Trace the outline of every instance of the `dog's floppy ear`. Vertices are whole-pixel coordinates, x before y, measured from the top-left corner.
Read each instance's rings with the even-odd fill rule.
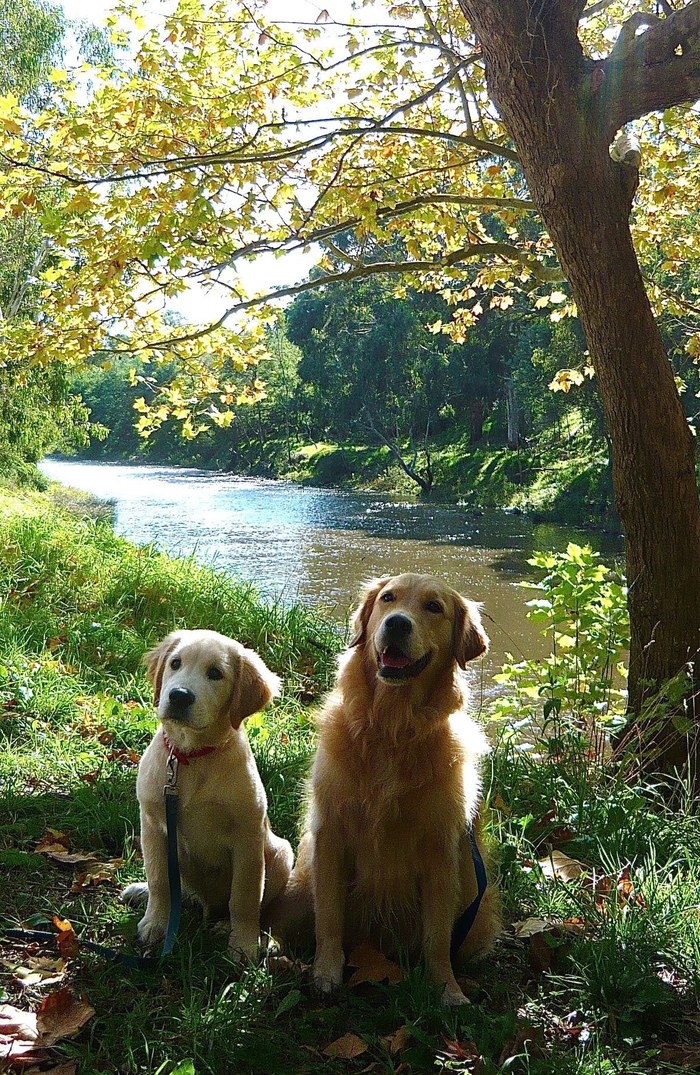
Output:
[[[229,713],[231,724],[237,729],[245,718],[265,708],[271,700],[279,695],[281,683],[279,677],[269,669],[256,652],[240,646],[238,653],[237,681],[234,689]]]
[[[460,595],[456,597],[456,613],[454,635],[454,657],[461,668],[465,668],[468,662],[486,653],[489,645],[489,640],[481,621],[479,607],[475,602],[466,599]]]
[[[162,686],[162,680],[166,662],[180,640],[181,632],[176,630],[170,634],[144,656],[144,661],[147,667],[147,676],[154,688],[154,704],[158,707]]]
[[[389,580],[389,577],[371,579],[365,583],[360,604],[353,614],[351,621],[352,637],[348,644],[350,648],[363,644],[366,639],[366,632],[369,619],[377,596]]]

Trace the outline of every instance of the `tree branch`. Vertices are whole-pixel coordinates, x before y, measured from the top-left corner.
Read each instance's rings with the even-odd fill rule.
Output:
[[[692,1],[661,20],[654,15],[637,12],[624,23],[614,47],[602,65],[597,65],[599,84],[598,96],[602,122],[611,138],[620,127],[651,112],[700,99],[700,0]]]

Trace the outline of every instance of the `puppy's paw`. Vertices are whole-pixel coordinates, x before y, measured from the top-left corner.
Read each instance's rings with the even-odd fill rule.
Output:
[[[147,948],[154,946],[161,942],[165,936],[168,922],[167,917],[162,918],[148,913],[140,921],[137,928],[137,935],[140,944]]]
[[[229,952],[237,962],[255,961],[259,955],[260,947],[260,940],[259,929],[255,927],[236,926],[230,929],[228,947]]]
[[[147,901],[148,895],[148,886],[146,882],[140,882],[128,885],[120,894],[120,900],[129,905],[137,905]]]
[[[317,993],[327,996],[336,991],[342,983],[343,970],[345,959],[343,953],[340,951],[330,956],[320,955],[315,958],[313,971],[314,987]]]
[[[446,1006],[459,1006],[471,1003],[459,987],[456,983],[447,983],[444,989],[442,997],[442,1004]]]

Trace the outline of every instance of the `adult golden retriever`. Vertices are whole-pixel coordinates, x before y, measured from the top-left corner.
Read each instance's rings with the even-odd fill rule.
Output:
[[[182,630],[172,633],[145,657],[161,725],[141,760],[136,784],[141,816],[141,837],[147,883],[128,886],[122,897],[129,903],[148,896],[147,910],[138,927],[139,939],[148,946],[163,938],[168,922],[170,903],[167,868],[167,847],[163,792],[168,758],[172,749],[178,759],[178,849],[183,893],[201,901],[207,915],[230,918],[229,949],[238,957],[254,958],[258,950],[261,908],[284,889],[294,860],[291,844],[273,834],[267,816],[266,795],[241,721],[265,707],[279,691],[279,681],[256,653],[232,639],[210,630]]]
[[[319,743],[312,770],[306,829],[288,887],[271,909],[273,931],[284,940],[299,941],[315,929],[314,980],[319,991],[330,992],[341,983],[345,950],[368,939],[383,949],[423,955],[431,978],[444,988],[443,999],[448,1005],[466,1002],[451,966],[450,949],[453,925],[478,892],[470,838],[472,827],[478,839],[480,789],[479,762],[487,747],[483,733],[466,710],[466,689],[460,669],[487,650],[488,642],[476,607],[438,578],[411,573],[369,582],[353,621],[354,637],[341,659],[337,684],[319,715]],[[496,901],[489,886],[459,956],[477,955],[489,948],[497,929]]]

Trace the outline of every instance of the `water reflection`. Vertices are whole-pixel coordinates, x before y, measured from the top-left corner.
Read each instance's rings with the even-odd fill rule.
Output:
[[[501,663],[506,653],[544,653],[545,644],[525,617],[526,593],[515,586],[528,573],[527,560],[535,549],[558,550],[582,536],[564,528],[532,523],[526,517],[495,512],[482,514],[459,508],[401,501],[373,495],[301,487],[285,482],[244,478],[185,468],[44,460],[41,468],[48,477],[115,501],[115,529],[135,543],[153,543],[175,555],[190,555],[254,582],[263,594],[287,601],[300,600],[318,605],[338,620],[344,620],[355,602],[360,582],[371,576],[411,570],[442,575],[461,591],[484,604],[492,645],[491,666]],[[586,536],[587,541],[617,552],[620,548],[610,539]]]

